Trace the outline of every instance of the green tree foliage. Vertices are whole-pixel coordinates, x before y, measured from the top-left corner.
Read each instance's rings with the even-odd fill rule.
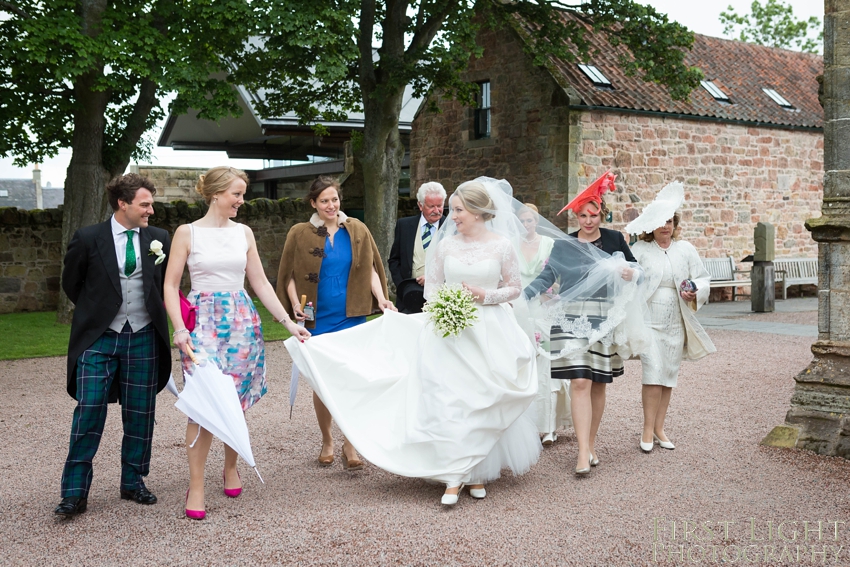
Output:
[[[720,16],[720,20],[724,25],[724,34],[737,37],[740,41],[781,48],[813,53],[820,53],[823,43],[823,29],[820,21],[815,15],[806,20],[799,20],[794,16],[792,6],[784,4],[781,0],[767,0],[763,6],[758,0],[754,0],[751,6],[751,14],[738,15],[731,5]],[[811,35],[817,34],[816,38]]]
[[[553,56],[569,61],[590,60],[593,54],[586,34],[603,33],[612,44],[627,48],[620,62],[628,74],[667,86],[672,98],[684,100],[699,83],[701,72],[684,64],[684,54],[693,42],[693,34],[654,9],[628,0],[591,0],[572,5],[555,0],[254,0],[252,5],[265,15],[259,27],[262,40],[236,64],[238,81],[253,90],[266,91],[259,113],[272,117],[296,110],[303,121],[343,119],[352,110],[365,113],[364,131],[354,155],[363,172],[366,191],[366,220],[384,257],[389,251],[397,206],[397,189],[404,149],[397,129],[404,88],[410,84],[418,97],[434,92],[471,103],[475,87],[462,79],[470,56],[481,56],[481,48],[475,44],[476,33],[484,26],[517,31],[525,37],[527,49],[538,65]],[[567,13],[577,14],[578,19],[563,17]]]
[[[108,211],[103,187],[110,178],[124,172],[132,157],[141,157],[149,146],[142,137],[164,114],[160,101],[171,93],[178,93],[172,112],[185,112],[189,107],[198,110],[201,118],[216,119],[239,111],[233,90],[227,80],[230,68],[226,55],[238,52],[245,42],[244,23],[255,17],[248,0],[183,0],[179,2],[163,0],[13,0],[0,2],[0,56],[0,119],[5,127],[0,133],[0,156],[14,156],[19,167],[55,155],[60,148],[72,148],[72,155],[66,178],[63,229],[63,250],[76,228],[104,220]],[[59,320],[67,320],[70,308],[64,300],[59,311]]]

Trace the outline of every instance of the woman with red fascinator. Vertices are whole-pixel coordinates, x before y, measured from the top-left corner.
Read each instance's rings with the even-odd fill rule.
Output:
[[[570,380],[571,412],[579,450],[575,474],[588,475],[592,466],[599,465],[599,460],[595,447],[595,441],[606,403],[606,386],[624,373],[624,363],[615,346],[601,342],[591,344],[580,352],[551,360],[551,379]],[[615,176],[609,171],[571,201],[558,214],[568,209],[574,213],[579,223],[579,230],[568,234],[581,242],[599,249],[610,255],[620,252],[629,263],[637,263],[620,231],[601,228],[601,222],[608,212],[602,197],[606,192],[615,190]],[[559,279],[562,287],[572,284],[569,260],[557,261],[558,249],[556,245],[546,269],[525,290],[526,297],[532,297],[548,289]],[[602,289],[591,296],[566,306],[573,320],[586,317],[592,325],[606,318],[610,305],[606,291]],[[587,340],[573,330],[566,330],[555,324],[551,329],[550,352],[555,353],[578,341]],[[621,273],[623,279],[629,281],[638,276],[635,268],[624,268]]]

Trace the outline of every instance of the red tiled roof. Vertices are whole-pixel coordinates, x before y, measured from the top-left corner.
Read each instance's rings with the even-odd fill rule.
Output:
[[[598,87],[573,63],[553,59],[554,67],[564,80],[579,93],[583,105],[641,110],[709,117],[720,119],[802,127],[823,127],[823,110],[818,100],[817,76],[823,73],[823,59],[820,55],[797,52],[696,34],[692,49],[686,56],[686,64],[702,69],[706,80],[712,81],[729,97],[731,104],[718,102],[701,85],[692,92],[689,101],[673,101],[665,87],[625,75],[616,62],[622,47],[612,48],[601,33],[590,33],[586,36],[600,52],[585,63],[595,66],[611,81],[613,88]],[[785,98],[795,109],[780,108],[761,88],[772,88]]]

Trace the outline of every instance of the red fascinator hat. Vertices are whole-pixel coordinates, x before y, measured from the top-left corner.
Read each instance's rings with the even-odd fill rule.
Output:
[[[591,201],[596,203],[601,209],[602,197],[606,192],[612,192],[616,189],[614,183],[616,176],[609,170],[579,194],[562,209],[559,211],[558,215],[569,209],[577,214],[584,205]]]

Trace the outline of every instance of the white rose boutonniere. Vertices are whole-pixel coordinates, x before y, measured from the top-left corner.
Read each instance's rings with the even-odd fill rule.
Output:
[[[155,266],[160,264],[166,259],[166,254],[162,251],[163,245],[159,240],[153,240],[150,245],[149,255],[153,255],[157,256],[155,262]]]

